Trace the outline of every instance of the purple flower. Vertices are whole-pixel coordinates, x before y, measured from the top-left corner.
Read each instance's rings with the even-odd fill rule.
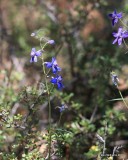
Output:
[[[118,21],[118,20],[122,18],[122,13],[117,13],[116,10],[114,12],[108,15],[112,20],[112,25],[114,26]]]
[[[57,107],[60,109],[60,113],[66,110],[67,108],[68,110],[68,106],[66,104],[62,104],[61,107]]]
[[[42,55],[40,54],[42,53],[41,50],[36,51],[36,49],[34,48],[32,48],[31,52],[30,56],[31,54],[31,59],[30,60],[31,64],[33,62],[37,62],[37,57]]]
[[[65,106],[63,104],[60,108],[59,106],[60,112],[63,112],[65,110]]]
[[[45,62],[46,67],[48,68],[52,68],[52,72],[55,74],[59,71],[61,71],[61,69],[58,65],[55,57],[53,57],[51,62]]]
[[[64,86],[62,83],[62,77],[58,75],[56,77],[52,77],[51,81],[50,82],[55,85],[57,85],[58,89],[60,90],[65,87]]]
[[[32,35],[30,36],[35,37],[36,35],[36,33],[34,32],[30,34]]]
[[[117,75],[116,76],[115,72],[111,72],[111,76],[113,84],[116,86],[118,85],[119,79]]]
[[[113,35],[115,38],[115,39],[112,44],[115,44],[117,41],[119,46],[120,44],[121,46],[122,42],[123,39],[128,37],[128,32],[127,31],[123,31],[123,29],[121,27],[119,28],[117,33],[114,32]]]
[[[55,41],[54,40],[50,40],[46,43],[53,45],[55,44]]]

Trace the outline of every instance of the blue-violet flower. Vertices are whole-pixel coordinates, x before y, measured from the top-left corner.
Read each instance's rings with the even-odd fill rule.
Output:
[[[52,77],[51,81],[50,82],[55,85],[57,85],[58,89],[60,90],[65,87],[64,86],[62,83],[62,77],[58,75],[56,77]]]
[[[111,72],[111,76],[113,84],[116,86],[118,86],[119,79],[117,75],[116,76],[115,72]]]
[[[53,57],[51,62],[45,62],[46,67],[48,68],[52,68],[52,72],[55,74],[59,71],[61,71],[61,69],[58,65],[55,57]]]
[[[59,106],[60,112],[63,112],[65,110],[65,106],[63,104],[60,108]]]
[[[36,33],[34,32],[30,34],[32,35],[30,36],[35,37],[36,35]]]
[[[116,39],[114,40],[112,44],[115,44],[117,41],[119,46],[120,44],[121,46],[122,42],[123,39],[128,37],[128,32],[127,31],[123,31],[123,29],[121,27],[119,28],[117,33],[114,32],[113,35]]]
[[[116,10],[112,13],[107,15],[112,19],[112,25],[114,26],[118,21],[118,20],[122,18],[122,13],[117,13]]]
[[[43,51],[39,50],[37,52],[35,48],[32,48],[31,52],[30,56],[31,55],[30,63],[31,62],[32,63],[33,62],[37,62],[37,58],[39,55],[40,57],[42,52]]]
[[[50,40],[46,43],[53,45],[55,44],[55,41],[54,40]]]
[[[62,104],[60,108],[59,106],[60,112],[60,113],[64,111],[66,111],[64,110],[68,108],[66,104]]]

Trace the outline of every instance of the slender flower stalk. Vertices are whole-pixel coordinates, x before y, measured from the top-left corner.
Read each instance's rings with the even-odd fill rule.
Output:
[[[128,49],[128,45],[126,43],[124,39],[123,38],[123,42],[126,48]],[[124,53],[127,54],[128,52],[128,51],[126,52]]]
[[[58,127],[60,124],[63,112],[68,108],[67,105],[63,104],[62,103],[61,107],[58,107],[60,112],[60,117],[58,123]]]
[[[51,160],[51,109],[50,96],[49,87],[48,89],[47,75],[45,69],[43,57],[42,58],[43,71],[45,76],[45,80],[46,88],[48,96],[47,95],[48,99],[49,113],[49,160]]]
[[[45,44],[42,44],[43,39],[44,39],[43,37],[39,38],[37,34],[38,32],[35,33],[32,33],[31,36],[38,38],[40,40],[40,44],[41,50],[36,51],[36,49],[34,48],[32,48],[31,53],[31,57],[30,61],[31,63],[33,62],[37,62],[38,59],[36,58],[41,57],[42,61],[42,65],[44,76],[45,85],[46,87],[47,97],[49,114],[47,115],[49,115],[48,119],[49,123],[48,128],[49,137],[48,142],[48,160],[51,160],[51,158],[53,154],[51,152],[52,135],[52,130],[51,126],[52,128],[51,119],[51,108],[50,95],[51,91],[48,86],[48,80],[47,78],[50,71],[52,68],[52,72],[55,76],[56,77],[52,77],[50,82],[53,84],[55,84],[52,86],[55,86],[56,85],[59,90],[60,90],[64,87],[62,83],[62,77],[57,73],[61,71],[61,69],[58,65],[55,57],[53,57],[51,62],[44,62],[43,54],[42,53],[44,52],[44,48],[49,44],[50,45],[54,45],[56,41],[47,39]],[[61,110],[61,113],[64,109],[64,108],[63,106],[60,110]],[[46,68],[50,69],[46,72]],[[59,121],[61,120],[61,116],[60,115],[60,119]]]
[[[49,114],[49,119],[48,117],[49,121],[49,128],[48,126],[49,134],[49,147],[48,151],[49,149],[49,154],[48,159],[51,160],[51,109],[50,96],[50,92],[48,87],[47,74],[45,69],[45,65],[44,60],[42,55],[42,59],[41,57],[42,61],[42,63],[44,76],[46,88],[48,96],[47,95],[48,100]],[[40,43],[41,49],[43,50],[47,44],[47,43],[43,46],[41,45],[41,41]]]
[[[45,38],[40,38],[40,45],[42,49],[42,50],[49,44],[54,45],[55,43],[55,41],[53,40],[47,40],[45,44],[44,43],[43,47],[41,42],[43,41],[41,40]]]
[[[58,126],[59,126],[61,121],[62,115],[62,113],[60,113],[59,121],[58,122]]]
[[[103,141],[104,139],[103,148],[103,155],[105,155],[106,149],[106,145],[107,133],[107,122],[105,122],[104,135],[104,137]]]
[[[117,87],[118,91],[120,95],[123,102],[127,108],[128,110],[128,106],[125,100],[122,95],[121,91],[119,89],[117,85]]]
[[[128,110],[128,106],[120,90],[119,89],[118,85],[119,79],[117,75],[116,76],[115,72],[112,71],[111,74],[112,81],[113,83],[117,88],[123,102],[127,108]]]
[[[123,26],[127,29],[128,29],[128,26],[120,19],[119,19]],[[123,42],[126,48],[128,49],[128,45],[126,43],[124,39],[123,38]],[[128,53],[128,51],[126,52],[125,53],[125,54]]]
[[[128,30],[128,26],[120,19],[119,19],[123,26],[127,28]]]

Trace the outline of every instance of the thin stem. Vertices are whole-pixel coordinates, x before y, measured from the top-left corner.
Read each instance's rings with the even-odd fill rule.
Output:
[[[51,159],[51,107],[50,98],[50,94],[47,81],[47,76],[45,70],[44,61],[42,57],[42,59],[43,65],[42,63],[43,67],[43,71],[45,76],[45,80],[46,88],[48,96],[48,100],[49,112],[49,160]]]
[[[112,160],[114,160],[114,158],[115,153],[117,148],[117,146],[115,146],[113,150],[112,156],[113,158]]]
[[[58,122],[58,126],[59,126],[61,121],[62,115],[62,113],[60,113],[59,121]]]
[[[120,18],[120,22],[128,29],[128,27]],[[126,47],[128,48],[128,45],[126,43],[124,39],[123,40],[123,41]],[[126,54],[128,51],[125,53]]]
[[[128,46],[126,43],[124,39],[123,40],[124,44],[128,50]],[[128,53],[128,51],[127,52],[124,54]]]
[[[43,70],[45,81],[46,88],[48,96],[47,95],[48,100],[49,112],[49,119],[48,117],[49,121],[49,128],[48,126],[49,134],[49,155],[48,159],[51,160],[51,109],[50,96],[49,88],[48,87],[47,76],[45,68],[43,56],[42,57],[42,62]],[[40,44],[42,51],[44,49],[47,44],[47,42],[42,48],[41,42],[40,40]]]
[[[123,41],[126,47],[128,48],[128,45],[126,43],[124,39],[123,40]]]
[[[42,45],[41,41],[42,43],[42,38],[40,38],[40,45],[42,50],[43,52],[43,50],[46,46],[48,43],[48,42],[45,43],[43,47]]]
[[[120,22],[128,29],[128,27],[120,18]]]
[[[121,97],[121,99],[122,99],[124,103],[128,110],[128,106],[125,100],[122,95],[121,91],[119,89],[117,85],[117,88]]]
[[[103,152],[103,156],[105,154],[106,148],[106,138],[107,132],[106,134],[107,130],[107,123],[106,121],[104,134],[104,139]]]

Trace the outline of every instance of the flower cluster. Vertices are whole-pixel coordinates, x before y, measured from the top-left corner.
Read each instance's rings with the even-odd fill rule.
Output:
[[[59,75],[58,74],[59,71],[60,73],[61,69],[58,65],[55,57],[53,57],[51,62],[45,62],[45,66],[48,68],[51,68],[53,73],[54,75],[55,73],[55,77],[52,77],[50,82],[55,85],[57,85],[58,89],[60,90],[64,87],[62,83],[62,77]]]
[[[45,66],[50,69],[52,69],[52,73],[55,74],[55,77],[52,77],[50,81],[52,84],[57,85],[57,87],[60,91],[63,87],[64,89],[64,86],[62,82],[62,77],[59,75],[58,74],[59,71],[60,73],[61,69],[58,65],[55,57],[53,57],[51,62],[44,62]],[[43,51],[44,50],[38,50],[37,52],[35,48],[32,48],[30,55],[31,55],[30,63],[35,62],[37,62],[37,57],[40,57],[42,55]],[[55,41],[53,40],[48,40],[45,44],[44,46],[46,46],[46,44],[49,44],[54,45],[55,43]],[[35,36],[37,34],[33,33],[32,32],[31,36]]]
[[[35,48],[32,48],[31,53],[30,52],[31,57],[30,62],[32,63],[33,62],[37,62],[37,57],[40,57],[43,52],[43,50],[38,50],[37,52]],[[55,44],[55,41],[53,40],[48,40],[45,45],[47,44],[51,44],[51,45]],[[31,36],[36,36],[36,33],[32,33]]]
[[[125,44],[125,40],[124,39],[128,37],[128,31],[125,30],[121,27],[120,26],[117,33],[113,32],[115,33],[111,33],[114,35],[112,36],[116,38],[115,39],[112,44],[115,44],[117,41],[118,45],[121,45],[123,41]],[[123,17],[122,13],[117,13],[116,10],[114,12],[108,15],[111,19],[112,21],[112,22],[113,27],[117,22],[118,24],[118,20],[120,20],[123,24],[124,26],[124,24],[121,20],[122,16]]]

